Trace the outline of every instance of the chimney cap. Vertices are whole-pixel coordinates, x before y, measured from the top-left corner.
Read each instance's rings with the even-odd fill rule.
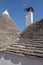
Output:
[[[32,7],[28,7],[28,8],[23,9],[28,12],[29,11],[35,12],[34,11],[34,9]]]

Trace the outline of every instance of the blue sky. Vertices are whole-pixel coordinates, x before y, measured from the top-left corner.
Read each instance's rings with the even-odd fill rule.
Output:
[[[25,21],[26,23],[25,14],[26,16],[24,9],[24,8],[29,7],[33,7],[34,9],[34,21],[35,21],[39,20],[43,18],[43,0],[0,0],[0,15],[3,14],[1,13],[7,9],[10,15],[19,29],[21,31],[23,31],[25,28]]]

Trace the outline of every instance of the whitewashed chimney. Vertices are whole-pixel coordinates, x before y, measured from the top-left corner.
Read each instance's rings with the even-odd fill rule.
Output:
[[[31,24],[33,23],[33,13],[34,11],[32,7],[28,8],[25,8],[26,14],[26,27],[27,27]]]

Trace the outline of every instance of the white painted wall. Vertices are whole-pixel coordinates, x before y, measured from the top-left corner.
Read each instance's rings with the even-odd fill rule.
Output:
[[[14,55],[7,54],[0,52],[0,65],[43,65],[43,61],[38,59],[34,59],[25,57],[22,57]]]
[[[31,10],[28,12],[26,12],[26,27],[33,23],[33,12]]]

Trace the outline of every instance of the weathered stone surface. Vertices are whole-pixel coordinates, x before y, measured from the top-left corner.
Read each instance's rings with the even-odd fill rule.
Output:
[[[1,15],[0,18],[0,51],[2,51],[14,54],[25,56],[25,55],[28,56],[32,56],[33,58],[33,56],[41,58],[43,58],[43,19],[37,22],[32,24],[26,28],[23,32],[19,34],[19,30],[18,29],[12,20],[9,16],[4,14],[5,15]]]
[[[28,43],[29,40],[33,41],[38,39],[43,40],[43,18],[41,21],[34,23],[26,28],[22,34],[21,33],[21,38],[23,38],[26,42],[26,39]]]
[[[15,43],[13,42],[18,38],[19,34],[19,31],[17,27],[14,23],[12,19],[10,18],[11,17],[6,14],[4,14],[0,16],[0,50],[5,49],[8,45],[9,44]]]
[[[40,21],[35,23],[34,23],[26,28],[20,35],[19,40],[15,42],[15,45],[14,43],[9,45],[9,47],[7,47],[6,51],[14,54],[22,55],[26,56],[24,55],[28,56],[32,56],[33,57],[34,56],[39,58],[43,58],[43,20]]]

